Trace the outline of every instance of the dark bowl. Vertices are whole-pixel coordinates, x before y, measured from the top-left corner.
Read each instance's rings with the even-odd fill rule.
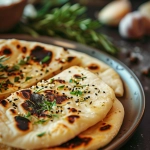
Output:
[[[0,32],[5,32],[10,30],[17,24],[21,17],[25,6],[27,2],[27,0],[20,0],[19,2],[15,2],[10,5],[4,6],[0,6]]]

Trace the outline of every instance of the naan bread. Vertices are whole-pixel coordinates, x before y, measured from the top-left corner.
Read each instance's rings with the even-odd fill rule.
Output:
[[[81,133],[73,139],[57,147],[50,148],[44,149],[42,150],[95,150],[103,147],[107,145],[117,134],[118,133],[123,121],[124,115],[124,109],[120,101],[116,99],[115,100],[113,106],[103,121],[101,121],[95,125],[89,128],[85,131]]]
[[[44,44],[36,42],[23,41],[19,40],[11,39],[13,40],[0,40],[0,99],[6,98],[11,93],[20,89],[26,88],[31,86],[39,81],[43,79],[47,79],[67,68],[74,65],[78,65],[78,64],[80,60],[71,54],[64,48],[56,46]],[[7,60],[3,61],[6,56]]]
[[[46,81],[39,82],[36,86],[32,86],[32,88],[26,89],[21,90],[14,93],[6,99],[0,101],[0,143],[6,144],[10,146],[15,147],[27,149],[39,149],[47,147],[51,147],[59,145],[73,138],[83,131],[87,129],[93,125],[104,119],[112,107],[115,97],[113,90],[98,77],[94,74],[80,67],[74,66],[64,71],[52,78]]]
[[[111,68],[107,65],[101,61],[95,58],[83,53],[71,50],[69,52],[73,55],[74,55],[79,58],[80,58],[81,62],[79,66],[81,66],[96,74],[106,83],[114,90],[117,97],[119,97],[123,96],[124,88],[123,90],[123,85],[122,81],[120,77],[115,71],[115,70]]]

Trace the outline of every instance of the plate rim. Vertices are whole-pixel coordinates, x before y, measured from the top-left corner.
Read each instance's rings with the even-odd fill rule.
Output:
[[[11,38],[22,40],[32,41],[45,43],[49,44],[53,44],[54,41],[59,41],[63,43],[69,43],[76,46],[75,50],[81,51],[81,46],[84,49],[89,49],[96,52],[101,54],[109,58],[118,63],[122,66],[133,76],[135,81],[138,85],[142,99],[142,106],[141,111],[138,117],[139,118],[137,122],[128,130],[125,137],[121,137],[119,140],[112,144],[113,140],[110,142],[110,146],[109,143],[107,147],[107,144],[103,149],[107,150],[108,149],[118,149],[124,145],[131,137],[134,133],[137,128],[142,120],[145,110],[145,97],[144,90],[140,81],[136,75],[135,75],[131,69],[118,59],[113,56],[110,55],[98,49],[85,45],[72,41],[64,39],[56,38],[45,36],[33,37],[29,35],[21,34],[1,34],[0,37],[0,39],[13,39]],[[55,44],[53,45],[62,46],[61,44],[60,44]],[[73,48],[68,46],[65,48],[68,48],[73,49]],[[110,66],[107,62],[103,62],[105,63]],[[113,69],[118,72],[114,67]],[[101,61],[103,61],[102,59]],[[45,41],[47,42],[44,42]]]

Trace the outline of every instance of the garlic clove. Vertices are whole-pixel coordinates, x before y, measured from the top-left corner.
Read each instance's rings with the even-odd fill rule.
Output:
[[[105,6],[98,14],[98,20],[104,24],[113,26],[117,26],[122,18],[128,13],[131,11],[131,3],[127,0],[117,0],[119,1],[114,1]]]
[[[139,10],[141,14],[142,14],[150,19],[150,1],[149,1],[147,2],[146,2],[139,6],[138,10]]]

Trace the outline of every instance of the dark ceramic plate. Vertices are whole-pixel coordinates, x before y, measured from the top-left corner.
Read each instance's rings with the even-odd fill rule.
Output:
[[[139,81],[133,72],[121,62],[115,58],[111,56],[93,48],[77,43],[69,41],[57,39],[46,37],[32,38],[34,37],[23,35],[0,35],[0,38],[8,39],[10,38],[14,38],[22,40],[33,41],[41,42],[60,46],[77,50],[78,51],[86,53],[104,62],[113,68],[120,76],[121,77],[124,84],[125,93],[123,97],[118,99],[122,102],[125,110],[125,116],[124,121],[119,133],[118,134],[108,145],[103,148],[104,150],[108,150],[119,149],[132,135],[139,124],[142,118],[144,112],[145,106],[145,98],[144,94],[143,89]]]

